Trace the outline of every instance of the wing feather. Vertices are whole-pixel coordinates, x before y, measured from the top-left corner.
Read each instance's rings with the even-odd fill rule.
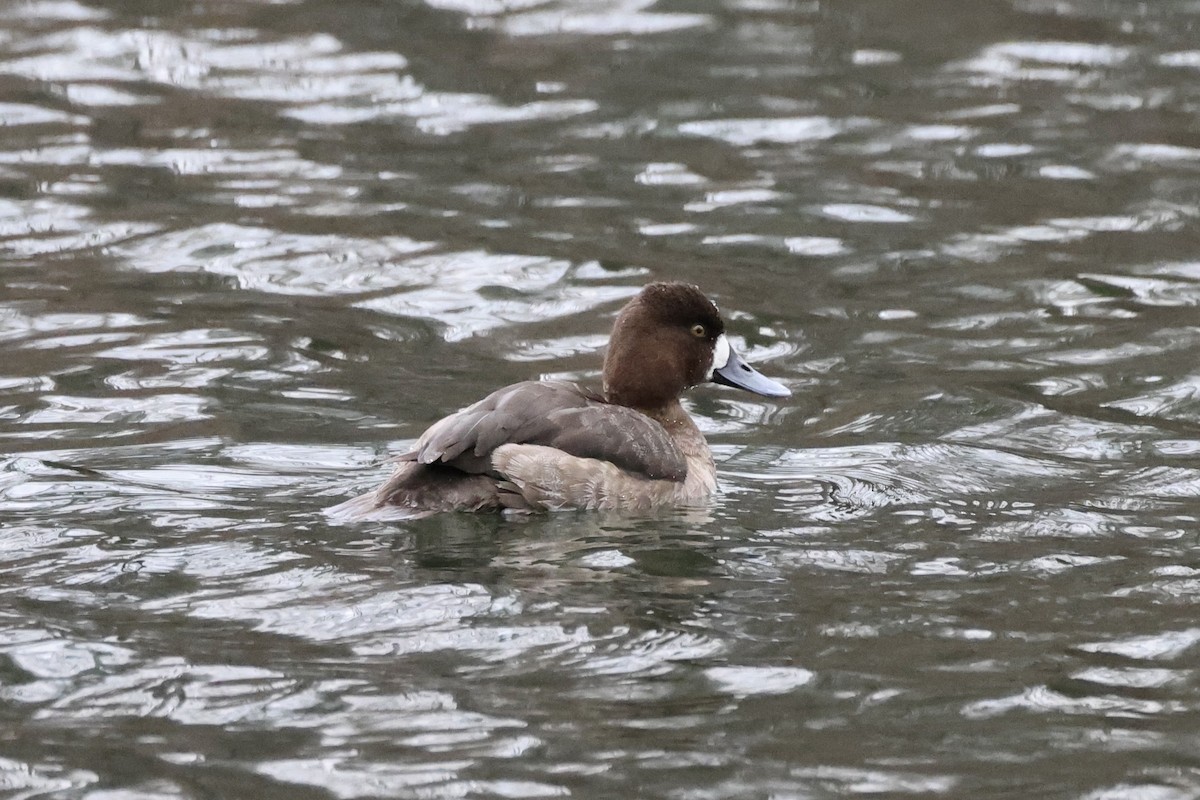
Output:
[[[420,439],[413,451],[402,458],[425,464],[444,463],[470,473],[490,472],[490,453],[506,443],[542,445],[555,448],[578,457],[599,459],[613,463],[619,468],[655,479],[683,480],[686,475],[686,460],[663,426],[645,415],[625,407],[608,404],[578,385],[564,381],[523,382],[498,390],[477,403],[433,424]]]

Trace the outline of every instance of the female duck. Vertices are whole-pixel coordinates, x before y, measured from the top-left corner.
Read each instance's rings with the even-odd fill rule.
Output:
[[[378,489],[328,510],[341,519],[374,516],[420,516],[441,511],[604,509],[643,511],[660,507],[694,505],[705,501],[716,487],[714,461],[703,435],[679,402],[683,391],[708,379],[772,398],[790,395],[789,389],[751,369],[729,346],[717,307],[696,287],[680,283],[650,283],[623,308],[616,319],[604,363],[602,389],[598,392],[567,381],[527,381],[500,389],[475,404],[432,424],[410,451],[398,457],[395,473]]]

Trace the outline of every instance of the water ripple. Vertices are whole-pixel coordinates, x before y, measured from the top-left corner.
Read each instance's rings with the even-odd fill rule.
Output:
[[[587,12],[577,4],[565,3],[562,9],[540,8],[508,15],[499,22],[500,29],[512,36],[576,35],[605,36],[659,34],[708,25],[714,21],[709,14],[674,12],[656,12],[642,10],[654,4],[654,0],[604,0],[586,4]],[[462,0],[427,0],[439,5],[458,2]]]
[[[360,302],[359,307],[399,315],[430,319],[444,326],[443,336],[448,341],[457,341],[489,331],[506,324],[538,321],[573,315],[609,302],[627,298],[632,292],[626,287],[564,285],[562,280],[572,268],[567,262],[536,256],[497,255],[480,251],[412,258],[405,264],[412,281],[423,287]],[[497,286],[521,287],[522,296],[512,296],[507,299],[485,298],[483,290]]]
[[[0,41],[5,142],[0,148],[0,438],[9,451],[0,461],[0,719],[0,794],[180,798],[237,784],[267,796],[398,797],[664,796],[684,800],[858,794],[973,796],[1066,785],[1080,799],[1195,797],[1197,777],[1178,765],[1195,742],[1196,497],[1200,497],[1196,205],[1196,4],[1026,0],[1013,4],[823,3],[740,0],[690,7],[639,0],[427,0],[417,3],[92,4],[41,0],[9,4]],[[641,518],[565,514],[517,519],[447,515],[416,521],[331,526],[318,508],[382,477],[386,457],[441,414],[523,374],[594,378],[612,312],[647,280],[693,280],[719,299],[744,355],[796,390],[788,404],[704,388],[686,399],[718,459],[722,492],[706,509]]]
[[[1129,48],[1097,43],[1054,41],[1012,41],[990,45],[972,58],[956,66],[994,79],[1059,82],[1086,85],[1100,77],[1090,70],[1119,66],[1133,55]]]
[[[1158,661],[1172,661],[1178,659],[1200,643],[1200,629],[1187,629],[1185,630],[1168,631],[1142,636],[1135,636],[1120,640],[1085,643],[1077,646],[1082,652],[1111,654],[1131,659]]]
[[[832,138],[846,131],[868,127],[873,124],[871,120],[856,118],[838,119],[817,116],[813,117],[742,119],[719,119],[690,122],[679,125],[679,131],[687,135],[719,139],[736,146],[745,146],[763,143],[788,144],[822,140]]]
[[[224,224],[215,224],[165,233],[122,248],[128,265],[149,272],[185,270],[203,271],[235,278],[240,288],[291,295],[324,295],[332,293],[362,293],[420,283],[429,277],[418,269],[407,269],[394,263],[435,247],[432,243],[420,242],[401,236],[368,239],[301,234],[284,235],[268,229]]]
[[[6,758],[0,758],[0,788],[13,792],[13,797],[22,800],[40,795],[63,792],[96,783],[100,779],[96,773],[85,770],[68,769],[60,765],[36,765]]]

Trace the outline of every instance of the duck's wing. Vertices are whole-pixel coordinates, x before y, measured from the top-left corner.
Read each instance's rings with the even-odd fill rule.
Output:
[[[413,450],[400,458],[425,464],[443,463],[469,473],[485,473],[491,470],[491,452],[503,444],[534,444],[555,448],[578,457],[608,461],[625,470],[654,479],[683,480],[687,470],[685,457],[661,424],[633,409],[604,403],[598,396],[572,383],[561,381],[528,382],[502,388],[475,404],[435,423],[421,437]]]

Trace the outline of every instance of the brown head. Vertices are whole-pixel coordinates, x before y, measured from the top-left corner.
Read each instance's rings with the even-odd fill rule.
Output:
[[[659,409],[678,399],[685,390],[708,380],[714,380],[761,394],[779,396],[790,394],[785,387],[762,376],[747,365],[731,350],[725,337],[725,326],[717,307],[696,287],[688,283],[650,283],[621,310],[615,322],[604,364],[604,395],[609,402],[640,409]]]

